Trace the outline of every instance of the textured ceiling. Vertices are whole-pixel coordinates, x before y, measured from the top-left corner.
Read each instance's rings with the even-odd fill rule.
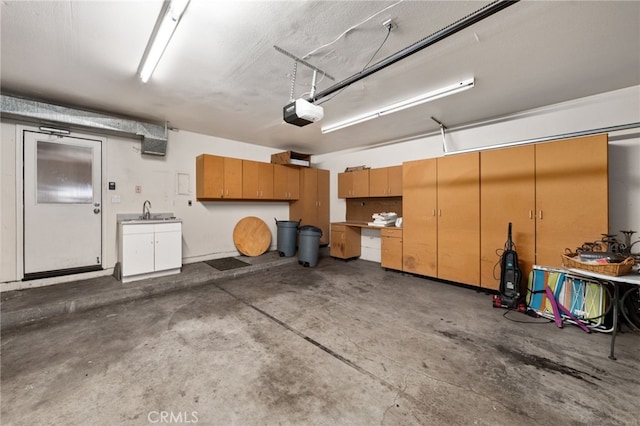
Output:
[[[411,45],[490,2],[438,1],[191,1],[172,40],[150,81],[144,85],[135,74],[162,6],[162,1],[1,1],[1,91],[79,107],[162,122],[181,129],[277,148],[318,154],[406,138],[437,130],[437,126],[429,117],[434,116],[451,127],[599,93],[640,84],[640,2],[634,1],[522,1],[381,71],[355,83],[335,95],[320,99],[326,115],[322,121],[301,128],[282,122],[282,107],[288,103],[293,60],[273,49],[275,44],[330,74],[339,81],[363,70],[385,38],[384,20],[392,19],[396,26],[373,60],[372,64]],[[322,136],[322,126],[471,77],[477,79],[474,89]],[[299,65],[294,97],[307,96],[310,90],[311,72]],[[319,77],[318,91],[328,88],[335,82]]]

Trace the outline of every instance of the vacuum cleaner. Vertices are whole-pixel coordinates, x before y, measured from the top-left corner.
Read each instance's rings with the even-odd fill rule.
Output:
[[[518,256],[512,238],[512,223],[508,223],[508,235],[506,244],[500,260],[501,271],[500,278],[499,295],[493,295],[493,306],[497,308],[504,308],[517,310],[523,313],[527,311],[522,290],[522,272],[518,264]]]

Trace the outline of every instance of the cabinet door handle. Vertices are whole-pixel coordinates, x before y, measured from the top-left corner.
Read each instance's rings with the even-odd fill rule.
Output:
[[[544,211],[540,210],[539,218],[542,220],[543,218],[543,212]]]
[[[437,215],[442,216],[442,212],[440,208],[438,211],[439,214]]]
[[[533,214],[532,210],[529,210],[529,219],[533,219]]]
[[[434,216],[435,218],[436,214],[436,209],[433,209],[432,212],[432,216]]]

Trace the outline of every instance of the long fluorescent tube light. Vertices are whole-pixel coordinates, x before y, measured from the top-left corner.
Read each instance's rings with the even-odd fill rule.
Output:
[[[374,111],[332,124],[321,128],[323,134],[328,133],[370,120],[375,118],[393,113],[431,101],[455,94],[474,87],[474,78],[470,78],[454,84],[419,95],[409,99],[386,106]]]
[[[147,48],[140,71],[140,78],[143,83],[147,83],[155,69],[165,50],[190,0],[171,0],[165,10],[161,20],[150,40],[150,44]]]

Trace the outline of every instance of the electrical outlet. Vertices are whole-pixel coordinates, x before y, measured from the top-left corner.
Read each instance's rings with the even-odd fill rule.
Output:
[[[388,31],[390,31],[396,28],[396,26],[392,20],[393,19],[387,19],[389,20],[385,20],[382,24]]]

